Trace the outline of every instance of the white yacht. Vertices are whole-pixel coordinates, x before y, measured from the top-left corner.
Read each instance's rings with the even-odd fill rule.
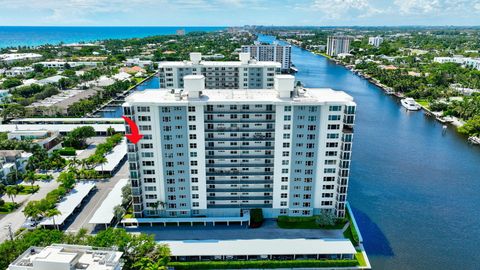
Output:
[[[406,108],[408,110],[417,111],[415,110],[420,110],[421,108],[415,101],[413,98],[405,98],[401,100],[401,102],[402,106]]]

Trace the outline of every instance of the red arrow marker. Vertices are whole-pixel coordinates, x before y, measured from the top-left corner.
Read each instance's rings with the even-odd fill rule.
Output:
[[[127,123],[130,127],[132,134],[126,134],[127,139],[129,139],[131,143],[136,144],[137,144],[139,140],[143,138],[143,135],[139,133],[139,130],[137,125],[133,120],[128,117],[124,116],[122,116],[122,117]]]

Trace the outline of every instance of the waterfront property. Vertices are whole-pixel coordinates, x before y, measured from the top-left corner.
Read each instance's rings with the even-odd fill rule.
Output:
[[[61,244],[55,244],[45,247],[30,247],[13,262],[9,265],[8,270],[45,270],[49,269],[62,270],[79,270],[83,269],[90,270],[118,270],[122,269],[122,264],[120,260],[123,253],[114,250],[93,248],[89,246],[84,246]]]
[[[254,45],[242,45],[241,50],[245,53],[250,53],[251,58],[261,61],[273,61],[281,63],[281,67],[282,71],[289,71],[292,63],[291,60],[291,45],[279,45],[278,43],[268,44],[261,44],[260,42],[256,41]]]
[[[184,76],[185,89],[159,89],[137,92],[126,98],[124,114],[135,120],[144,137],[137,145],[128,143],[128,156],[133,198],[133,209],[135,217],[239,217],[245,209],[262,208],[265,217],[276,217],[280,215],[305,216],[317,215],[323,210],[331,211],[338,217],[344,217],[350,163],[355,107],[352,97],[342,92],[329,89],[309,89],[294,86],[294,77],[289,75],[276,75],[274,89],[244,90],[211,90],[205,89],[205,77],[201,75]],[[161,207],[157,206],[159,201],[165,204]]]
[[[168,62],[159,62],[159,68],[160,88],[183,88],[184,84],[183,77],[189,75],[203,75],[205,78],[205,89],[256,89],[273,88],[273,81],[275,74],[280,73],[281,63],[270,61],[258,61],[250,58],[250,53],[239,53],[239,61],[203,61],[201,53],[190,53],[190,61]]]

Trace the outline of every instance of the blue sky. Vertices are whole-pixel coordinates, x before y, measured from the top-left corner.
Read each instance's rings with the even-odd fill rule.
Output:
[[[247,24],[268,25],[315,25],[319,26],[342,25],[364,25],[368,26],[397,25],[480,25],[480,0],[279,0],[275,1],[265,0],[19,0],[0,0],[0,25],[84,25],[89,26],[110,25],[114,26],[123,25],[168,26],[239,26]]]

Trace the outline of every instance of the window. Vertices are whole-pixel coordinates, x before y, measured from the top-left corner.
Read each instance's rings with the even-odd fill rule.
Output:
[[[287,112],[291,111],[292,107],[290,106],[285,106],[284,109],[285,112]]]
[[[137,112],[150,112],[150,107],[137,107]]]
[[[337,106],[329,106],[329,111],[341,111],[342,106],[341,106],[335,105]]]
[[[335,121],[337,121],[341,119],[341,116],[339,115],[329,115],[328,118],[328,120]]]

